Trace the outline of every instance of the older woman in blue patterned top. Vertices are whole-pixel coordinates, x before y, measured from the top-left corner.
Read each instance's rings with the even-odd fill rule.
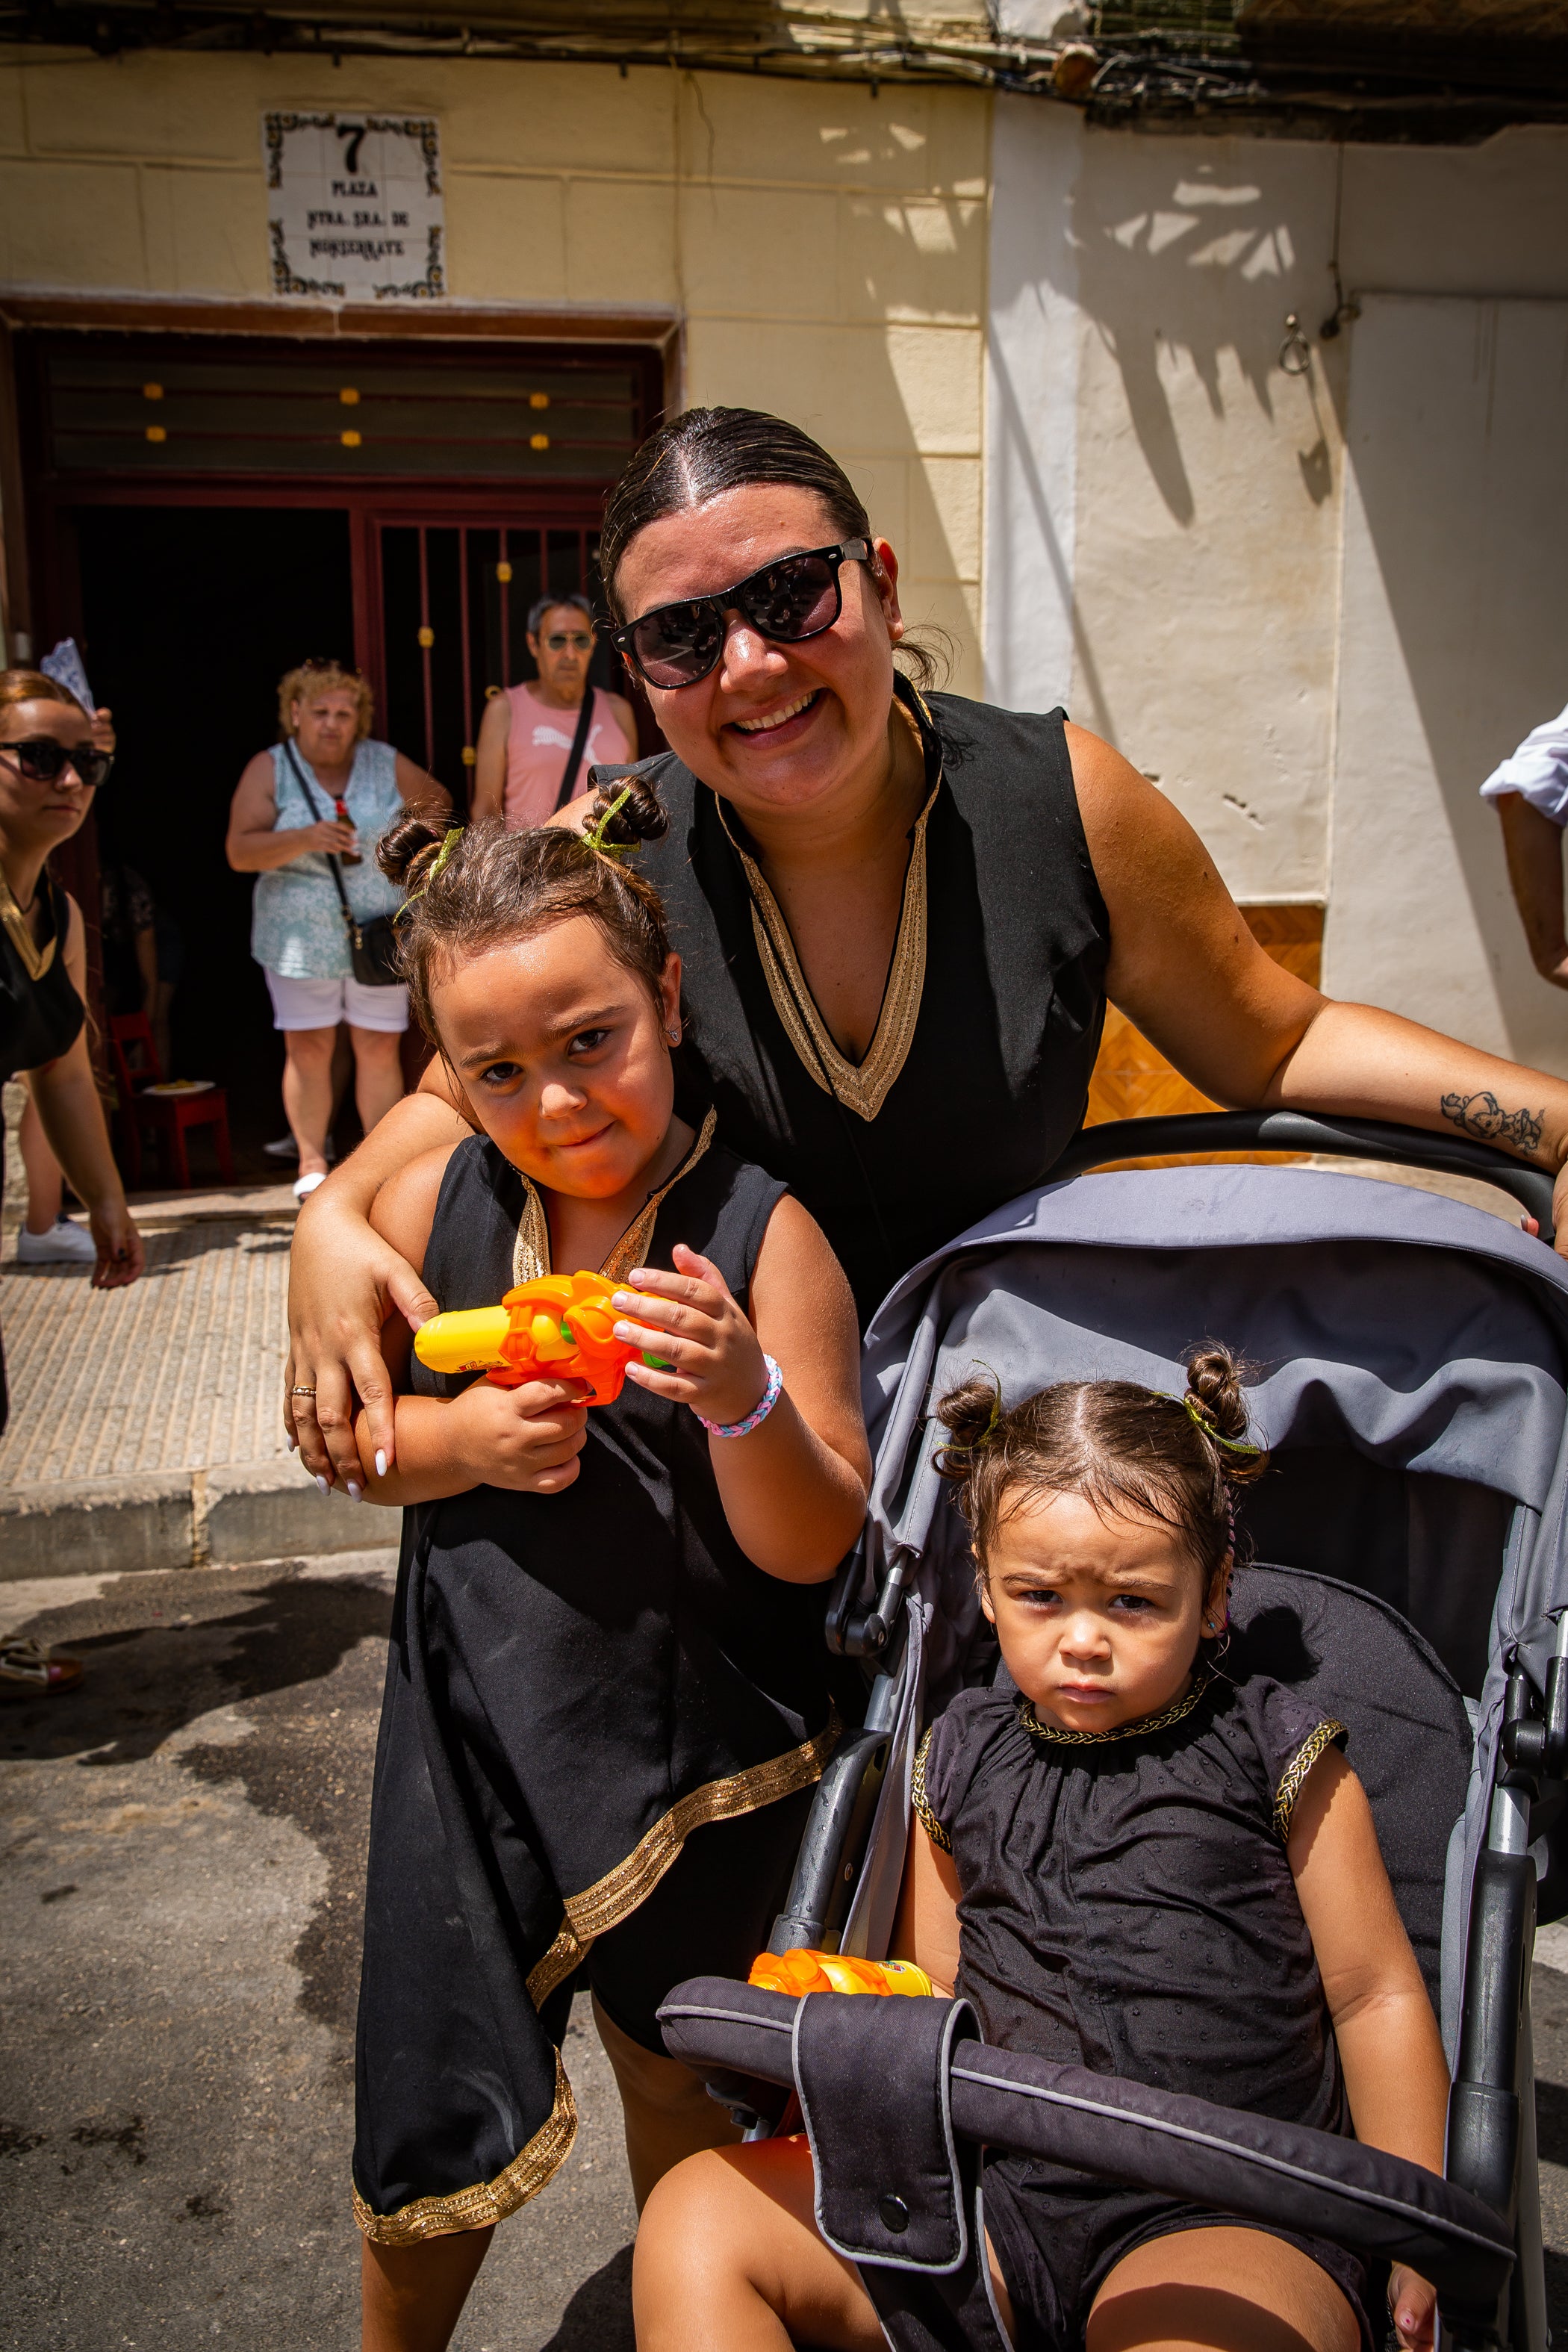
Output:
[[[234,796],[226,851],[231,868],[257,873],[251,951],[265,971],[277,1027],[285,1036],[284,1107],[300,1153],[296,1196],[302,1199],[324,1180],[332,1104],[331,1061],[338,1024],[347,1022],[354,1056],[356,1104],[366,1134],[404,1093],[400,1048],[408,1020],[406,990],[399,985],[367,985],[354,980],[347,927],[329,860],[334,858],[351,911],[362,925],[394,910],[399,896],[374,865],[373,844],[408,803],[446,806],[448,798],[422,768],[370,734],[373,698],[367,680],[334,663],[310,662],[285,675],[279,688],[279,741],[247,762]]]

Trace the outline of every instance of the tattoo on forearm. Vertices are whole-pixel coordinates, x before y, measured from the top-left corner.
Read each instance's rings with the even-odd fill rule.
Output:
[[[1490,1090],[1470,1095],[1449,1093],[1441,1097],[1441,1113],[1466,1134],[1489,1143],[1510,1147],[1521,1153],[1533,1154],[1539,1148],[1542,1138],[1545,1111],[1505,1110]]]

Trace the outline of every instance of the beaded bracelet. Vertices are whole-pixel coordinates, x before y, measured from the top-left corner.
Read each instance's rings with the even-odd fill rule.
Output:
[[[773,1410],[783,1391],[783,1374],[777,1362],[771,1356],[763,1355],[767,1372],[767,1383],[762,1399],[752,1413],[741,1421],[728,1424],[714,1423],[699,1414],[698,1418],[711,1436],[727,1439],[743,1436],[760,1425]]]

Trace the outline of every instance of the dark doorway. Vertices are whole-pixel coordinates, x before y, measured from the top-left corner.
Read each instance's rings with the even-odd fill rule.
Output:
[[[113,709],[121,751],[98,812],[100,857],[122,856],[142,874],[180,937],[184,970],[171,1009],[175,1076],[215,1077],[227,1087],[235,1150],[245,1175],[279,1174],[259,1146],[285,1131],[279,1083],[283,1062],[262,974],[248,954],[252,877],[231,873],[222,853],[231,796],[246,761],[277,739],[276,682],[287,669],[313,654],[353,660],[354,641],[349,518],[342,509],[203,506],[76,509],[84,658],[96,697]]]

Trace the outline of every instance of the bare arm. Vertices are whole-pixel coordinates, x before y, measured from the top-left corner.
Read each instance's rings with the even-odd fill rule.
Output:
[[[396,786],[405,805],[451,811],[450,796],[427,770],[397,751],[395,755]]]
[[[831,1576],[859,1531],[869,1482],[870,1462],[859,1402],[858,1331],[847,1282],[814,1219],[787,1195],[774,1208],[753,1273],[748,1323],[712,1264],[677,1244],[675,1273],[636,1268],[630,1279],[644,1297],[616,1328],[616,1334],[667,1359],[669,1370],[632,1363],[626,1377],[716,1423],[737,1423],[747,1418],[767,1385],[764,1352],[778,1361],[786,1384],[768,1416],[746,1435],[709,1440],[715,1477],[731,1530],[746,1556],[765,1572],[789,1582],[817,1583]]]
[[[1557,1174],[1568,1155],[1568,1084],[1499,1059],[1384,1010],[1332,1001],[1274,964],[1253,938],[1197,835],[1166,798],[1100,740],[1069,727],[1068,739],[1089,846],[1110,919],[1112,946],[1106,987],[1110,997],[1193,1083],[1221,1102],[1244,1107],[1300,1108],[1398,1121],[1439,1133],[1459,1130]],[[1568,1185],[1559,1184],[1561,1223],[1568,1228]],[[1568,1255],[1568,1229],[1558,1246]]]
[[[413,1265],[366,1223],[381,1186],[422,1152],[453,1145],[471,1131],[443,1096],[420,1089],[398,1101],[352,1155],[304,1204],[294,1233],[289,1281],[290,1354],[285,1378],[285,1423],[307,1469],[316,1475],[360,1483],[360,1459],[353,1434],[353,1401],[355,1391],[368,1412],[373,1445],[395,1461],[394,1391],[380,1349],[379,1336],[389,1313],[396,1310],[415,1329],[438,1309]],[[295,1395],[295,1386],[312,1388],[315,1395]]]
[[[479,732],[471,798],[471,813],[473,819],[502,817],[511,719],[511,704],[506,694],[500,693],[487,700]]]
[[[27,1074],[27,1084],[51,1149],[86,1209],[99,1255],[91,1280],[93,1287],[121,1287],[136,1280],[143,1269],[143,1247],[137,1229],[130,1216],[91,1065],[85,1026],[64,1055]],[[79,908],[70,898],[64,961],[71,983],[86,1002],[85,931]]]
[[[959,1883],[952,1856],[937,1846],[917,1815],[911,1815],[905,1872],[891,1940],[891,1956],[910,1959],[924,1969],[938,1990],[951,1994],[956,1982],[960,1958]]]
[[[353,1426],[361,1475],[349,1483],[352,1496],[395,1507],[446,1497],[488,1484],[538,1493],[555,1493],[576,1479],[586,1417],[574,1382],[538,1382],[507,1391],[479,1381],[451,1400],[406,1394],[413,1334],[405,1318],[395,1313],[382,1329],[382,1354],[398,1394],[395,1406],[396,1460],[392,1464],[378,1451],[369,1415],[362,1409]],[[371,1227],[420,1273],[451,1148],[447,1145],[421,1155],[396,1173],[377,1195],[370,1214]]]
[[[1296,1802],[1287,1853],[1316,1956],[1344,2073],[1347,2094],[1357,2139],[1443,2173],[1449,2078],[1436,2023],[1383,1864],[1371,1809],[1360,1781],[1338,1751],[1329,1750],[1315,1766]],[[1394,2272],[1394,2308],[1401,2338],[1407,2343],[1431,2342],[1432,2290],[1403,2265]]]
[[[354,848],[354,828],[333,820],[296,828],[276,829],[277,812],[274,767],[269,755],[262,752],[247,762],[232,800],[225,855],[233,871],[259,873],[277,869],[315,850],[339,854]]]
[[[1568,988],[1568,939],[1563,929],[1563,829],[1518,793],[1500,795],[1495,803],[1500,821],[1510,881],[1535,969],[1545,979],[1560,988]]]

